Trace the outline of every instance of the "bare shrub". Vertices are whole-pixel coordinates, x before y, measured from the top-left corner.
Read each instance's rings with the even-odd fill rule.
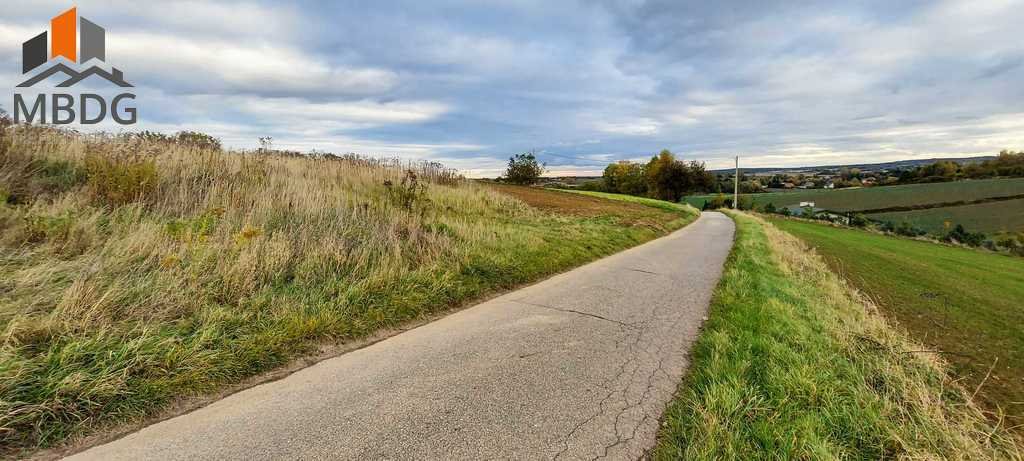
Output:
[[[427,186],[419,181],[416,172],[412,170],[406,170],[400,183],[396,185],[392,181],[387,180],[383,183],[387,187],[389,199],[398,206],[408,211],[412,211],[416,207],[421,206],[427,201],[426,196]]]

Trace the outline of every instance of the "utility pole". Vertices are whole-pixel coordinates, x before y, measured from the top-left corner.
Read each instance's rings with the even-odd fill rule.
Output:
[[[739,158],[737,155],[735,158],[736,163],[736,167],[734,179],[734,192],[733,209],[738,209],[738,201],[739,203],[738,195],[739,185],[738,187],[739,181],[739,166],[738,162]]]

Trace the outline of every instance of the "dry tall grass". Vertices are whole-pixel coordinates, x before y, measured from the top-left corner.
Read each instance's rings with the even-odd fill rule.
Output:
[[[874,303],[831,271],[819,255],[805,243],[759,218],[754,217],[762,227],[783,272],[819,289],[821,306],[834,315],[820,317],[833,339],[845,348],[848,355],[857,359],[870,381],[861,384],[883,394],[878,400],[883,414],[890,415],[891,421],[903,427],[891,427],[894,451],[905,458],[922,459],[942,457],[962,459],[1023,459],[1011,433],[1002,425],[992,425],[978,405],[973,400],[974,394],[948,373],[949,365],[940,355],[913,341],[906,332],[890,324]]]
[[[615,220],[562,217],[540,213],[511,198],[464,180],[435,164],[408,164],[355,157],[277,155],[265,153],[223,152],[214,146],[155,136],[90,136],[40,127],[8,126],[0,131],[0,448],[48,446],[89,430],[97,424],[141,417],[173,398],[207,391],[280,364],[321,340],[356,337],[493,290],[529,281],[660,235],[665,230],[618,224]]]
[[[1006,428],[992,425],[972,401],[972,393],[947,374],[947,365],[935,354],[912,342],[905,333],[887,323],[874,307],[833,272],[814,251],[800,241],[756,217],[736,212],[737,240],[714,298],[709,319],[693,352],[693,365],[666,417],[654,459],[894,459],[1021,460],[1023,455]]]

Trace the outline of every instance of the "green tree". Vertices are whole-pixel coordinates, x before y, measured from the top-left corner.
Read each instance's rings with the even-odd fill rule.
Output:
[[[643,165],[628,161],[621,161],[610,165],[604,171],[603,178],[606,186],[610,192],[614,192],[639,196],[646,195],[648,188]]]
[[[704,193],[720,191],[717,177],[706,170],[704,163],[696,161],[685,162],[678,160],[672,152],[663,150],[646,164],[635,163],[628,161],[621,161],[608,165],[603,172],[601,181],[606,191],[641,196],[647,196],[669,201],[677,202],[686,194],[698,192]]]
[[[959,170],[959,166],[957,163],[950,161],[940,161],[923,167],[920,176],[927,178],[934,178],[953,179]]]
[[[676,160],[674,154],[667,149],[661,151],[658,155],[654,156],[646,166],[646,172],[649,194],[654,198],[675,202],[679,199],[681,195],[678,185],[682,181],[683,171],[680,163]]]
[[[618,171],[620,167],[620,163],[612,163],[605,168],[602,175],[604,186],[607,192],[617,193],[619,190],[618,178],[619,176]]]
[[[505,178],[509,183],[524,185],[532,184],[536,183],[545,171],[545,165],[538,162],[535,153],[531,151],[526,153],[513,155],[509,160],[508,166],[505,173]]]

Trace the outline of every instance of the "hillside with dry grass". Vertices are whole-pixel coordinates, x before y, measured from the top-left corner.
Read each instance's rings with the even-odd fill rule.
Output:
[[[682,208],[671,212],[633,204],[616,205],[613,211],[584,214],[535,208],[514,197],[464,179],[439,165],[329,155],[304,156],[267,152],[229,152],[201,137],[146,135],[85,135],[42,127],[0,126],[0,446],[6,454],[59,444],[102,427],[143,419],[180,398],[208,393],[280,365],[327,342],[345,342],[555,273],[662,235],[693,220],[697,212]]]

